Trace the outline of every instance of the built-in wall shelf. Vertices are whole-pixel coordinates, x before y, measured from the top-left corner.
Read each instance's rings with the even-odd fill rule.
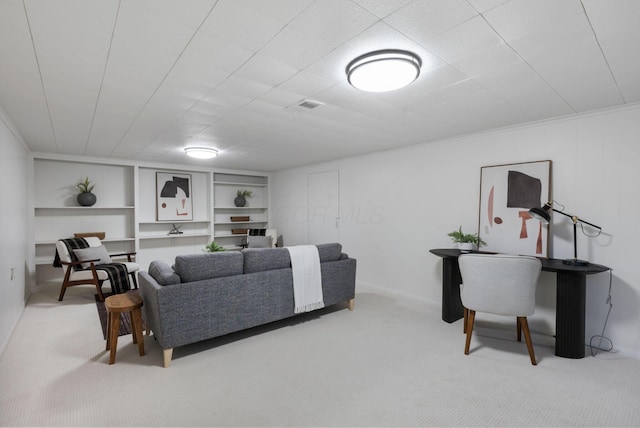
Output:
[[[214,238],[218,244],[225,248],[234,250],[241,249],[246,240],[246,234],[233,234],[231,229],[246,228],[266,228],[269,220],[268,208],[269,204],[268,176],[238,174],[214,173]],[[246,198],[247,204],[243,207],[236,207],[233,202],[239,190],[250,190],[253,196]],[[231,221],[231,217],[240,215],[249,217],[248,221]]]
[[[241,187],[248,187],[246,186],[255,187],[267,187],[268,185],[267,183],[263,183],[243,182],[234,182],[218,181],[214,181],[214,185],[230,186]]]
[[[221,173],[205,168],[171,168],[160,166],[139,165],[132,161],[97,160],[80,157],[43,154],[33,154],[33,199],[32,203],[34,263],[40,273],[36,275],[38,281],[61,276],[61,269],[49,269],[54,260],[56,243],[59,239],[73,237],[75,233],[104,232],[106,237],[102,242],[110,254],[136,251],[136,260],[145,271],[152,260],[162,260],[172,265],[177,255],[199,253],[214,239],[220,239],[219,244],[229,249],[240,249],[246,235],[231,234],[231,229],[267,226],[269,219],[269,180],[267,174]],[[157,181],[158,173],[188,174],[190,178],[192,212],[193,220],[157,221]],[[96,205],[89,207],[79,206],[76,199],[78,191],[75,185],[86,177],[95,185],[93,192],[97,197]],[[239,189],[253,192],[245,207],[235,207],[233,203]],[[244,222],[231,222],[231,216],[248,216],[251,220]],[[169,234],[175,225],[182,234]]]
[[[128,238],[110,238],[104,237],[106,238],[101,240],[102,243],[119,242],[131,242],[136,240],[132,237]],[[57,241],[58,240],[52,240],[50,241],[37,241],[36,240],[35,245],[55,245]]]
[[[228,221],[230,222],[215,222],[214,225],[233,225],[260,224],[264,224],[267,222],[265,221],[250,221],[234,222]]]
[[[186,238],[201,237],[205,237],[209,238],[211,236],[208,234],[188,234],[184,233],[182,234],[160,235],[150,235],[142,237],[141,235],[140,240],[161,239],[177,239]]]
[[[35,209],[38,210],[83,210],[87,211],[110,210],[133,210],[136,208],[133,206],[89,206],[91,207],[83,206],[36,206]]]

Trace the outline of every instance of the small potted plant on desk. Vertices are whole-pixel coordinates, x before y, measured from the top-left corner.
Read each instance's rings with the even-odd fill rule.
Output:
[[[467,234],[462,232],[461,225],[458,230],[449,233],[448,236],[452,238],[453,243],[458,244],[458,248],[463,252],[469,252],[477,249],[482,245],[486,245],[486,242],[479,238],[478,234]]]

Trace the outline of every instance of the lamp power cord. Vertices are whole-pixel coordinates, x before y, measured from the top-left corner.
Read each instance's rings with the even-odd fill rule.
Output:
[[[592,336],[589,342],[589,346],[591,351],[591,355],[595,357],[598,353],[600,351],[610,352],[614,349],[612,341],[604,335],[608,320],[612,310],[613,305],[611,292],[612,290],[612,268],[609,271],[610,276],[609,281],[609,287],[606,302],[609,306],[603,327],[601,334]],[[597,346],[593,346],[595,341],[599,341],[598,342]],[[606,344],[603,348],[603,341]]]

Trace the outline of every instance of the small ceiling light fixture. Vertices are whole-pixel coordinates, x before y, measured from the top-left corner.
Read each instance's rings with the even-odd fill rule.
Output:
[[[373,92],[385,92],[395,90],[408,85],[418,78],[422,64],[421,58],[412,52],[401,50],[388,49],[371,52],[360,56],[356,58],[347,65],[346,72],[349,83],[356,88],[364,91]]]
[[[216,149],[205,147],[186,147],[184,150],[187,155],[194,158],[203,159],[210,159],[215,157],[218,155],[218,151]]]

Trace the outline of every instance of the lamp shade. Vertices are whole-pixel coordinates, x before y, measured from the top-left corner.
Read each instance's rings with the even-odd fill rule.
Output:
[[[184,150],[187,155],[194,158],[203,159],[210,159],[215,157],[218,155],[218,151],[212,148],[206,147],[188,147],[184,149]]]
[[[346,72],[349,83],[356,88],[364,91],[373,92],[385,92],[395,90],[403,87],[413,82],[419,76],[422,63],[420,57],[413,53],[408,51],[398,50],[379,50],[362,55],[356,58],[347,65]]]
[[[550,216],[548,208],[545,208],[549,206],[545,204],[545,206],[543,207],[533,208],[529,210],[529,214],[534,218],[539,220],[540,221],[545,224],[548,224],[550,221]]]

